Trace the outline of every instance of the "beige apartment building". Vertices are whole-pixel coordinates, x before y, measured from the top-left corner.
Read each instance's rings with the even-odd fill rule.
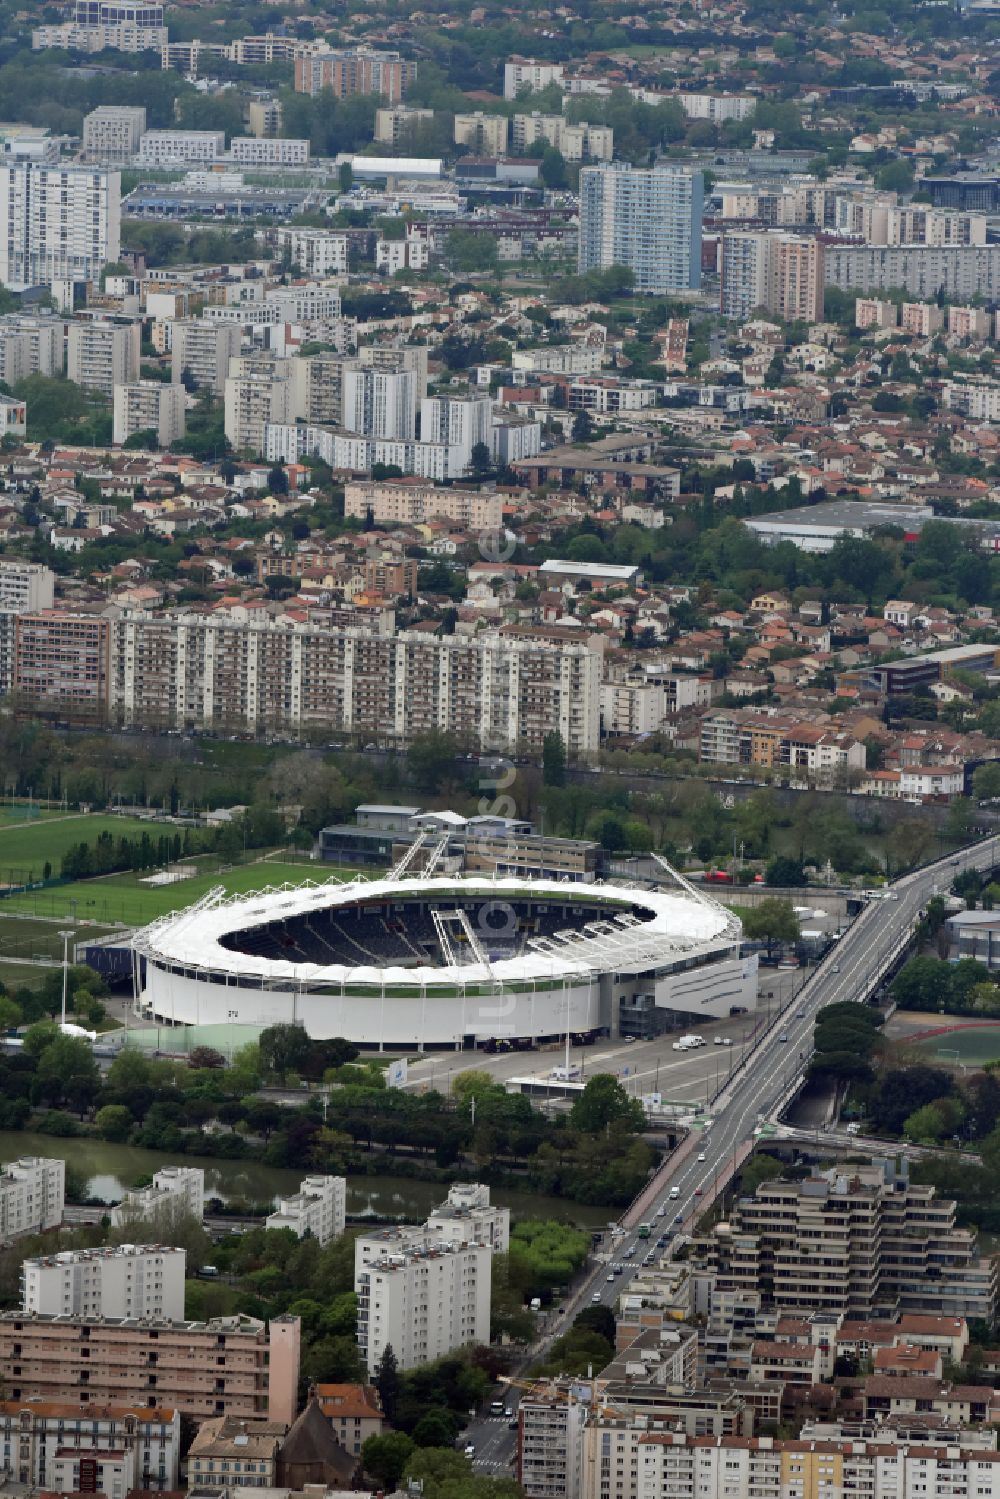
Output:
[[[376,142],[398,148],[413,138],[418,127],[422,124],[428,124],[434,120],[434,109],[398,105],[390,108],[381,108],[376,111],[374,138]]]
[[[273,98],[252,101],[249,105],[247,113],[249,131],[252,135],[261,139],[273,139],[280,136],[283,122],[283,110],[280,100]]]
[[[364,519],[370,510],[376,525],[393,524],[408,525],[419,524],[443,517],[463,528],[478,531],[498,531],[502,523],[502,497],[496,491],[438,487],[417,478],[385,481],[352,481],[345,485],[344,498],[345,518]]]
[[[560,731],[570,756],[587,757],[598,749],[601,656],[580,643],[552,643],[495,634],[432,636],[407,631],[393,637],[370,636],[361,628],[328,627],[281,618],[251,623],[239,616],[185,612],[149,616],[121,612],[115,619],[96,622],[113,628],[108,710],[117,722],[150,726],[228,726],[251,731],[268,728],[348,733],[400,744],[433,728],[444,728],[471,744],[485,748],[524,745],[540,748],[547,732]]]
[[[123,444],[138,433],[153,432],[160,449],[164,449],[184,434],[186,392],[181,384],[168,384],[154,380],[141,380],[133,384],[115,385],[113,393],[113,442]]]
[[[691,1438],[674,1432],[648,1432],[641,1443],[637,1499],[673,1499],[696,1493],[700,1499],[729,1499],[736,1495],[765,1496],[769,1499],[801,1499],[805,1496],[824,1495],[837,1499],[863,1495],[867,1499],[897,1499],[901,1496],[977,1495],[981,1499],[995,1499],[1000,1492],[1000,1453],[985,1433],[978,1449],[955,1445],[955,1432],[909,1442],[890,1431],[885,1435],[875,1432],[869,1440],[844,1440],[805,1430],[799,1439],[759,1438]]]
[[[139,320],[73,320],[67,326],[67,377],[73,383],[99,391],[111,402],[115,385],[127,385],[139,380],[141,324]]]
[[[717,1225],[712,1234],[697,1247],[715,1268],[715,1284],[722,1293],[762,1293],[764,1305],[784,1314],[806,1315],[821,1311],[866,1318],[918,1312],[993,1321],[997,1299],[997,1264],[979,1256],[974,1232],[956,1227],[956,1203],[937,1199],[934,1187],[910,1184],[904,1164],[885,1161],[866,1166],[835,1168],[801,1181],[776,1180],[762,1184],[753,1197],[740,1198],[730,1219]]]
[[[237,452],[261,453],[264,448],[264,429],[269,424],[293,422],[299,414],[293,379],[293,361],[289,358],[277,358],[269,352],[231,358],[224,388],[224,419],[226,436]]]
[[[86,115],[83,120],[82,153],[85,160],[108,165],[127,164],[138,151],[141,139],[146,130],[146,109],[138,106],[101,106]]]
[[[77,1391],[80,1405],[167,1405],[193,1417],[204,1418],[223,1414],[291,1423],[296,1415],[300,1352],[300,1319],[285,1315],[267,1323],[247,1316],[222,1317],[203,1322],[138,1319],[87,1319],[78,1315],[44,1317],[19,1311],[0,1313],[0,1361],[9,1397],[15,1401],[63,1401],[67,1391]]]
[[[508,148],[509,121],[505,115],[484,114],[481,110],[473,113],[454,115],[453,142],[467,148],[475,154],[488,157],[500,157],[506,155]]]
[[[192,1441],[187,1458],[189,1483],[199,1488],[209,1487],[227,1490],[232,1486],[240,1488],[274,1488],[276,1481],[276,1470],[279,1450],[286,1431],[285,1422],[269,1421],[246,1422],[242,1417],[226,1415],[203,1422]]]
[[[219,395],[223,394],[231,360],[240,354],[242,331],[238,324],[206,322],[200,319],[182,319],[174,322],[172,328],[171,365],[171,379],[178,384],[187,371],[199,387],[207,388]]]
[[[16,617],[12,689],[20,702],[38,711],[79,722],[103,722],[108,710],[109,677],[110,621],[97,615],[51,609]]]
[[[513,149],[520,154],[537,147],[540,151],[550,146],[559,151],[567,160],[612,161],[615,136],[612,127],[584,122],[576,124],[567,121],[562,115],[534,112],[514,115],[512,125]]]

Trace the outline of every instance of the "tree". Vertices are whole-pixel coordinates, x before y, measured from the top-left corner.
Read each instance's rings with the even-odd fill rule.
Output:
[[[570,1124],[573,1129],[587,1133],[597,1133],[613,1121],[621,1120],[636,1130],[643,1128],[644,1118],[642,1106],[638,1099],[631,1098],[611,1074],[601,1073],[589,1079],[582,1093],[575,1099],[570,1112]]]
[[[0,994],[0,1030],[12,1031],[23,1022],[23,1014],[21,1007],[6,994]]]
[[[364,1472],[379,1483],[387,1494],[399,1488],[399,1482],[417,1444],[403,1432],[385,1432],[385,1436],[370,1436],[361,1446],[361,1462],[364,1466]]]
[[[39,1080],[50,1080],[59,1084],[59,1098],[65,1098],[72,1083],[79,1081],[91,1084],[96,1089],[100,1080],[98,1067],[88,1042],[75,1036],[59,1034],[44,1050],[38,1061],[37,1076]]]
[[[457,740],[451,733],[438,729],[433,729],[415,736],[411,741],[406,752],[407,765],[414,782],[420,790],[433,793],[438,791],[452,769],[458,750]]]
[[[399,1399],[400,1387],[400,1379],[397,1360],[391,1344],[387,1343],[379,1360],[373,1381],[380,1397],[383,1411],[390,1424],[394,1421]]]
[[[929,956],[918,956],[906,963],[892,983],[891,991],[898,1005],[905,1009],[932,1010],[943,1007],[951,995],[951,969],[947,963]]]
[[[297,1072],[305,1062],[311,1050],[312,1043],[304,1027],[287,1023],[280,1023],[262,1030],[258,1042],[261,1065],[265,1072],[275,1075],[282,1081],[289,1072]]]
[[[742,909],[740,913],[746,939],[766,941],[769,953],[774,942],[795,943],[800,935],[799,921],[791,902],[785,899],[774,897],[765,897],[755,906]]]
[[[53,1021],[39,1021],[28,1028],[24,1037],[23,1054],[30,1057],[39,1058],[43,1055],[45,1051],[60,1035],[58,1026]]]
[[[545,187],[550,190],[557,190],[566,188],[568,181],[565,159],[560,151],[549,145],[544,151],[539,171]]]
[[[103,1139],[118,1143],[126,1141],[135,1122],[129,1110],[123,1105],[106,1105],[97,1112],[94,1122],[98,1132]]]
[[[431,1409],[422,1416],[413,1429],[412,1436],[413,1445],[420,1447],[450,1447],[456,1434],[456,1418],[443,1409]]]
[[[593,433],[593,422],[589,412],[585,408],[581,408],[575,415],[572,426],[572,437],[574,442],[581,443],[588,441]]]
[[[758,1186],[766,1181],[779,1179],[782,1175],[782,1166],[774,1157],[764,1152],[755,1152],[743,1166],[740,1172],[740,1178],[743,1191],[747,1194],[755,1193]]]
[[[543,741],[543,782],[546,786],[559,787],[565,785],[566,771],[566,751],[562,736],[557,729],[545,734]]]
[[[477,442],[472,447],[470,457],[470,472],[472,476],[479,478],[485,477],[490,471],[492,467],[492,460],[489,447],[483,442]]]
[[[936,1103],[929,1103],[916,1110],[906,1118],[902,1131],[910,1140],[937,1142],[943,1137],[946,1127],[946,1122],[942,1111]]]
[[[973,775],[973,787],[976,797],[984,801],[1000,798],[1000,761],[991,761],[977,767]]]
[[[616,1337],[616,1326],[614,1314],[610,1307],[593,1305],[587,1307],[573,1319],[573,1327],[589,1330],[604,1338],[614,1347]]]
[[[807,883],[803,865],[801,861],[779,855],[768,864],[766,871],[766,883],[770,886],[789,888],[798,888],[803,886]]]

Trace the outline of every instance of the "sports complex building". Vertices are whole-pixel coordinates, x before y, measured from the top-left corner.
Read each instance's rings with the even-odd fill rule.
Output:
[[[734,914],[678,877],[671,888],[653,889],[618,883],[427,873],[409,876],[398,866],[387,878],[286,885],[236,897],[217,890],[187,909],[156,921],[134,936],[139,1007],[153,1021],[187,1026],[301,1024],[315,1039],[342,1036],[366,1048],[474,1048],[504,1040],[516,1047],[567,1035],[653,1036],[686,1018],[716,1018],[756,1006],[756,958],[740,956],[741,926]]]

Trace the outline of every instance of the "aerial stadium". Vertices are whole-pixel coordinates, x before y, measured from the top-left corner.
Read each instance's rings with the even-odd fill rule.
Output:
[[[160,918],[135,936],[138,1009],[159,1023],[190,1025],[300,1023],[314,1039],[342,1036],[365,1048],[528,1046],[567,1035],[654,1035],[676,1023],[676,1016],[712,1018],[755,1007],[757,958],[740,956],[741,926],[734,914],[678,877],[672,887],[655,889],[612,883],[408,872],[398,867],[385,878],[286,885],[236,897],[215,890],[186,910]]]

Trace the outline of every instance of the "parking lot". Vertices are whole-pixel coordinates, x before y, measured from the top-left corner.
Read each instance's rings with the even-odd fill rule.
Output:
[[[666,1100],[695,1104],[710,1099],[741,1060],[758,1030],[789,1005],[809,969],[760,967],[758,1012],[718,1020],[700,1019],[649,1041],[601,1038],[590,1046],[570,1045],[570,1068],[579,1068],[583,1082],[595,1072],[614,1073],[628,1090],[637,1094],[659,1093]],[[565,1044],[554,1043],[550,1046],[505,1053],[436,1052],[409,1064],[406,1087],[450,1091],[453,1076],[471,1069],[490,1073],[500,1083],[520,1076],[545,1081],[553,1070],[566,1066]],[[680,1035],[695,1032],[705,1038],[705,1047],[677,1053],[672,1048]]]

